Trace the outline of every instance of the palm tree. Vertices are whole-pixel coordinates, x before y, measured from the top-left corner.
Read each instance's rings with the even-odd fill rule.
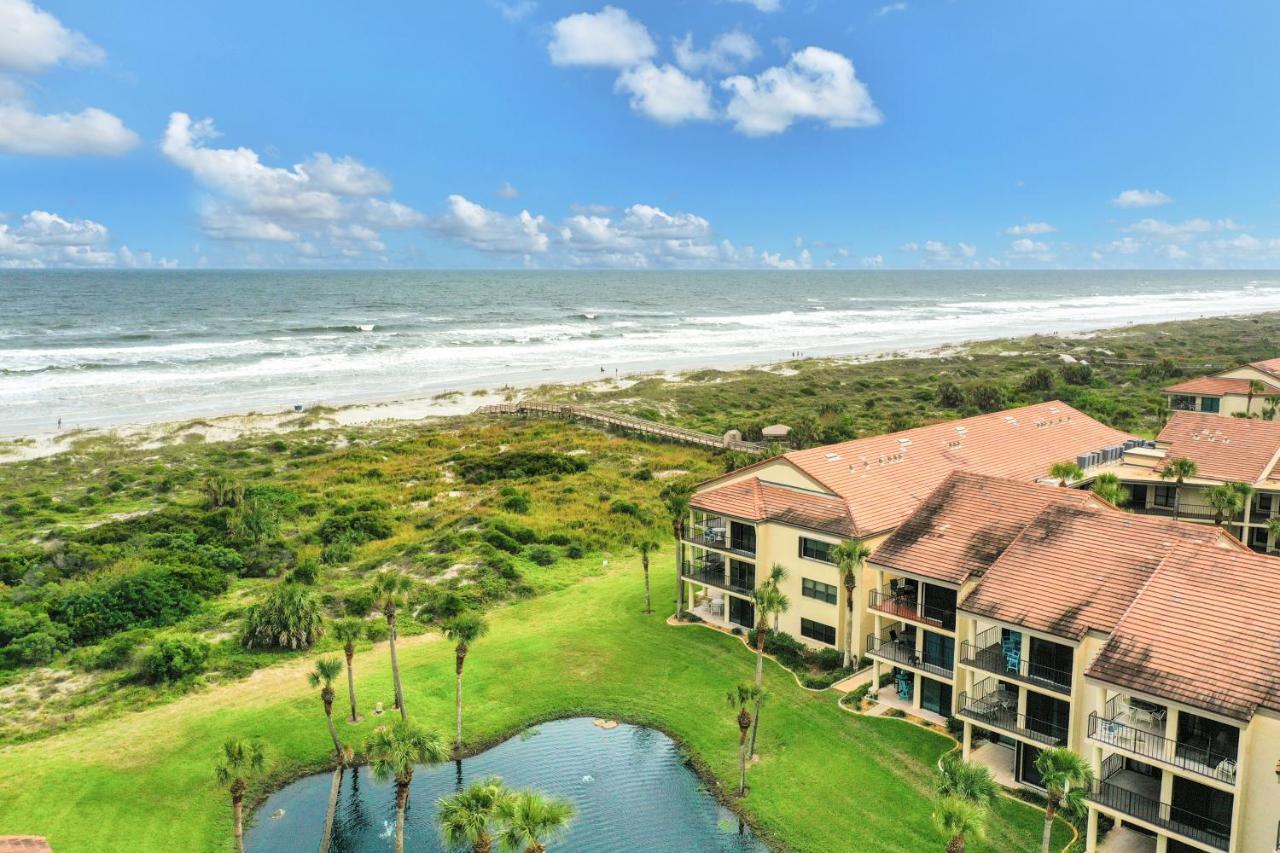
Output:
[[[1061,487],[1069,487],[1072,481],[1078,480],[1084,476],[1084,471],[1076,462],[1065,461],[1056,463],[1050,466],[1049,473],[1050,477],[1058,480]]]
[[[646,616],[653,613],[651,602],[650,581],[650,553],[657,549],[657,544],[649,540],[645,540],[640,542],[638,547],[640,552],[644,578],[646,602],[645,611]],[[677,575],[679,575],[679,567],[677,567]]]
[[[462,749],[462,691],[464,662],[471,644],[486,634],[488,630],[488,624],[480,614],[472,611],[467,611],[458,615],[445,624],[444,629],[445,636],[456,643],[455,649],[456,669],[455,701],[456,709],[456,729],[455,752],[460,754]]]
[[[415,763],[433,764],[446,760],[449,751],[438,733],[421,729],[404,719],[377,728],[366,741],[364,747],[374,777],[380,781],[394,780],[396,791],[396,853],[403,853],[405,814]]]
[[[1082,806],[1084,791],[1092,784],[1093,774],[1088,762],[1070,749],[1060,747],[1043,750],[1036,759],[1035,765],[1042,778],[1042,786],[1046,793],[1047,802],[1041,849],[1042,853],[1049,853],[1053,820],[1060,809],[1076,814]]]
[[[854,596],[859,576],[865,565],[865,561],[870,555],[870,549],[857,540],[851,540],[840,544],[833,550],[832,555],[840,571],[842,585],[844,589],[846,612],[844,653],[842,665],[846,668],[850,667],[852,659],[854,608]]]
[[[667,511],[671,518],[673,535],[676,548],[675,579],[676,583],[675,617],[680,620],[684,614],[683,602],[682,561],[684,548],[683,541],[688,516],[690,509],[690,492],[683,486],[668,488],[665,499]]]
[[[355,684],[353,672],[353,659],[355,651],[355,643],[365,635],[365,625],[362,620],[354,618],[347,618],[333,622],[332,629],[334,637],[343,643],[345,657],[351,715],[350,722],[354,723],[359,721]]]
[[[374,581],[373,588],[375,599],[387,621],[395,700],[395,707],[399,709],[402,720],[407,720],[396,648],[397,630],[397,612],[399,607],[405,604],[407,593],[412,587],[412,580],[406,575],[389,570],[381,573]]]
[[[1158,474],[1163,479],[1175,479],[1175,485],[1173,519],[1177,520],[1179,516],[1181,492],[1184,482],[1188,478],[1196,476],[1197,472],[1197,466],[1192,460],[1180,457],[1169,461]]]
[[[981,841],[985,834],[987,815],[987,809],[975,803],[958,797],[945,797],[938,802],[933,814],[933,820],[940,831],[949,839],[945,849],[947,853],[963,853],[965,849],[966,837]]]
[[[1224,483],[1211,487],[1206,494],[1206,499],[1210,507],[1214,509],[1214,521],[1215,525],[1221,526],[1225,516],[1229,515],[1234,516],[1235,509],[1240,502],[1239,494],[1229,485]]]
[[[1236,481],[1232,481],[1227,484],[1230,489],[1235,493],[1238,499],[1229,518],[1229,523],[1234,524],[1237,515],[1242,517],[1245,510],[1249,504],[1253,491],[1253,487],[1247,483]],[[1241,534],[1243,539],[1243,530]]]
[[[740,783],[738,793],[739,798],[746,796],[746,770],[748,754],[747,745],[747,736],[753,724],[751,709],[757,701],[763,701],[764,694],[761,688],[745,681],[728,693],[727,700],[730,706],[737,710],[736,719],[740,734],[738,753],[739,757]]]
[[[237,853],[244,853],[243,835],[243,801],[247,786],[248,778],[261,773],[265,766],[265,758],[262,744],[257,741],[248,742],[233,738],[224,742],[222,759],[215,769],[216,778],[220,785],[229,789],[233,807],[235,845]]]
[[[1247,416],[1253,416],[1252,401],[1255,395],[1264,393],[1266,389],[1263,383],[1258,380],[1249,380],[1248,385],[1246,409],[1245,411]]]
[[[1116,507],[1121,507],[1128,503],[1130,496],[1129,491],[1122,485],[1118,476],[1113,473],[1105,472],[1098,475],[1091,487],[1091,492]]]
[[[1275,420],[1277,413],[1280,412],[1280,397],[1274,396],[1270,396],[1264,402],[1261,417],[1267,421]]]
[[[980,806],[992,806],[997,800],[1000,790],[990,771],[987,767],[962,760],[957,753],[948,753],[941,761],[936,782],[937,793],[943,798],[958,798]]]
[[[493,832],[496,826],[500,806],[510,795],[499,777],[493,776],[479,781],[452,796],[438,799],[437,821],[447,844],[454,847],[470,845],[475,853],[489,853],[493,844]]]
[[[1267,523],[1267,527],[1274,547],[1280,544],[1280,517],[1270,519]]]
[[[537,791],[528,790],[517,792],[504,799],[498,809],[499,822],[502,827],[500,837],[503,847],[510,851],[522,851],[526,853],[544,853],[548,844],[566,831],[575,811],[573,804],[567,799],[546,796]]]
[[[321,686],[321,696],[329,729],[339,764],[342,763],[343,749],[334,724],[332,714],[336,693],[333,687],[333,681],[342,673],[342,664],[337,658],[320,658],[315,663],[314,669],[308,674],[308,682],[313,687]]]
[[[761,705],[763,698],[763,660],[769,617],[773,616],[775,627],[780,614],[788,610],[790,605],[788,597],[780,591],[780,585],[787,575],[785,567],[775,563],[767,580],[753,591],[752,595],[756,616],[756,632],[757,658],[755,676],[755,688],[762,690],[756,702],[748,755],[754,755],[759,725]]]

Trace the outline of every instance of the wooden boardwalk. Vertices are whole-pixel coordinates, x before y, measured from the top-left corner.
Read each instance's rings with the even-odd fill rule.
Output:
[[[651,436],[676,442],[752,454],[762,454],[767,450],[764,444],[677,427],[632,416],[574,405],[531,402],[489,405],[478,408],[475,414],[505,415],[552,418],[578,421]]]

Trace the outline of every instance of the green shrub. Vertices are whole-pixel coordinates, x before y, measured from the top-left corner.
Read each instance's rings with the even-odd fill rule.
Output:
[[[198,638],[188,636],[182,637],[163,638],[157,641],[143,654],[139,662],[139,675],[143,680],[153,683],[173,682],[204,671],[210,655],[210,648],[208,643]]]
[[[289,575],[289,580],[298,583],[309,585],[314,585],[318,578],[320,568],[318,563],[313,560],[306,560],[296,565]]]
[[[610,506],[610,513],[621,515],[627,515],[639,519],[643,519],[643,513],[639,506],[633,502],[619,499],[612,502]]]
[[[968,395],[969,403],[982,412],[994,412],[1006,407],[1006,395],[1004,390],[998,383],[983,381],[975,383],[969,387]]]
[[[453,458],[459,476],[466,482],[472,484],[483,484],[500,480],[517,480],[557,474],[571,474],[586,471],[589,465],[579,458],[556,453],[535,451],[513,451],[504,453],[483,455],[477,454],[459,454]]]
[[[496,529],[490,529],[485,532],[483,536],[484,541],[497,549],[512,554],[518,554],[521,550],[521,545],[511,537]]]
[[[355,547],[350,540],[342,539],[324,547],[321,552],[321,562],[327,565],[335,565],[351,561],[355,556]]]
[[[193,613],[200,607],[201,597],[220,594],[226,590],[229,579],[215,571],[189,566],[179,567],[149,566],[129,574],[107,576],[90,581],[74,581],[62,585],[51,594],[47,605],[50,618],[70,628],[72,639],[79,643],[93,642],[129,628],[167,626]]]
[[[531,498],[527,492],[511,487],[506,487],[501,491],[502,500],[501,505],[504,510],[520,514],[527,514],[531,508]]]
[[[1047,367],[1041,366],[1036,368],[1024,377],[1019,388],[1026,393],[1042,393],[1052,390],[1054,382],[1053,374]]]
[[[570,559],[582,559],[585,555],[586,551],[582,545],[575,543],[566,546],[565,555]]]
[[[5,649],[5,654],[8,659],[16,663],[35,666],[45,665],[51,662],[56,656],[59,650],[59,643],[57,638],[49,633],[37,631],[18,638],[11,642]]]
[[[1085,386],[1090,384],[1093,378],[1094,370],[1089,364],[1081,362],[1062,364],[1059,371],[1064,381],[1072,385]]]
[[[118,669],[127,666],[132,660],[137,650],[151,638],[154,632],[149,629],[132,629],[115,635],[102,642],[95,652],[86,661],[86,667],[93,669]]]
[[[355,511],[345,514],[334,514],[324,521],[316,531],[316,535],[323,544],[331,544],[345,540],[356,546],[372,541],[391,537],[394,531],[389,520],[381,513],[370,511]]]
[[[536,564],[544,567],[552,565],[557,561],[558,555],[554,548],[544,545],[531,547],[527,552],[527,557]]]

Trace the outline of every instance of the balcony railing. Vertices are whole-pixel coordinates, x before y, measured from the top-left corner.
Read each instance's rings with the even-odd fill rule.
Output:
[[[1036,662],[1022,657],[1020,648],[1016,651],[1006,650],[1001,640],[1001,629],[997,627],[983,632],[977,636],[975,643],[961,642],[960,661],[966,665],[996,674],[1002,678],[1017,680],[1066,695],[1071,693],[1072,673]]]
[[[1178,518],[1184,520],[1216,521],[1217,517],[1215,511],[1192,507],[1184,506],[1179,508]],[[1136,505],[1130,508],[1136,513],[1172,517],[1173,513],[1173,507],[1153,506],[1145,507]]]
[[[1187,809],[1147,797],[1116,782],[1124,778],[1121,774],[1133,772],[1122,770],[1123,762],[1112,764],[1112,758],[1103,764],[1103,778],[1092,782],[1088,798],[1098,804],[1193,840],[1223,850],[1229,850],[1231,833],[1230,826]]]
[[[725,571],[706,566],[698,561],[684,561],[682,576],[690,580],[707,585],[745,595],[749,595],[753,592],[752,587],[741,585],[734,580],[732,574],[726,574]]]
[[[893,663],[906,665],[950,679],[954,678],[954,670],[951,661],[944,663],[925,660],[915,646],[915,636],[884,637],[871,634],[867,636],[867,654]]]
[[[888,587],[869,592],[868,606],[873,610],[912,620],[945,630],[954,630],[956,622],[956,608],[941,608],[925,604],[920,600],[916,590],[894,591]]]
[[[975,686],[975,695],[971,697],[966,691],[959,694],[957,706],[958,714],[979,723],[984,727],[1002,730],[1042,743],[1054,746],[1064,745],[1068,737],[1068,727],[1049,721],[1037,719],[1018,712],[1018,691],[1006,691],[997,689],[983,688],[991,679],[985,679]]]
[[[729,528],[720,526],[703,526],[695,525],[685,537],[685,541],[693,545],[727,551],[737,555],[754,558],[756,552],[754,541],[729,534]]]
[[[1155,732],[1134,717],[1123,697],[1117,696],[1108,701],[1102,715],[1092,711],[1089,716],[1088,734],[1091,739],[1148,758],[1154,759],[1177,768],[1230,784],[1235,784],[1237,773],[1236,757],[1210,748],[1176,740]]]

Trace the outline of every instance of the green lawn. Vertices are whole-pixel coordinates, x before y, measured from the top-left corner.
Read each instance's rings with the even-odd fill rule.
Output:
[[[230,735],[263,736],[279,773],[321,763],[330,747],[319,700],[302,677],[309,661],[300,660],[261,671],[241,682],[31,743],[0,748],[0,833],[46,834],[57,852],[230,850],[230,808],[213,780],[212,767],[219,744]],[[468,660],[468,739],[489,739],[543,717],[582,713],[656,724],[688,742],[726,786],[735,778],[736,725],[723,697],[732,683],[750,677],[753,660],[737,640],[697,626],[669,627],[660,615],[643,616],[640,572],[629,559],[602,575],[492,613],[493,632],[476,646]],[[856,717],[837,707],[834,693],[809,694],[772,663],[767,672],[768,702],[746,810],[778,845],[797,850],[941,851],[945,843],[930,824],[930,783],[934,763],[952,741],[899,720]],[[449,732],[452,719],[452,652],[444,642],[419,638],[402,651],[407,705],[415,719]],[[970,843],[969,850],[1037,850],[1043,813],[1009,800],[998,808],[985,846]],[[386,646],[357,656],[362,705],[391,698]],[[374,724],[338,724],[344,736],[357,745]],[[659,563],[656,600],[665,604],[670,568]],[[1055,850],[1071,840],[1067,826],[1056,827]]]

